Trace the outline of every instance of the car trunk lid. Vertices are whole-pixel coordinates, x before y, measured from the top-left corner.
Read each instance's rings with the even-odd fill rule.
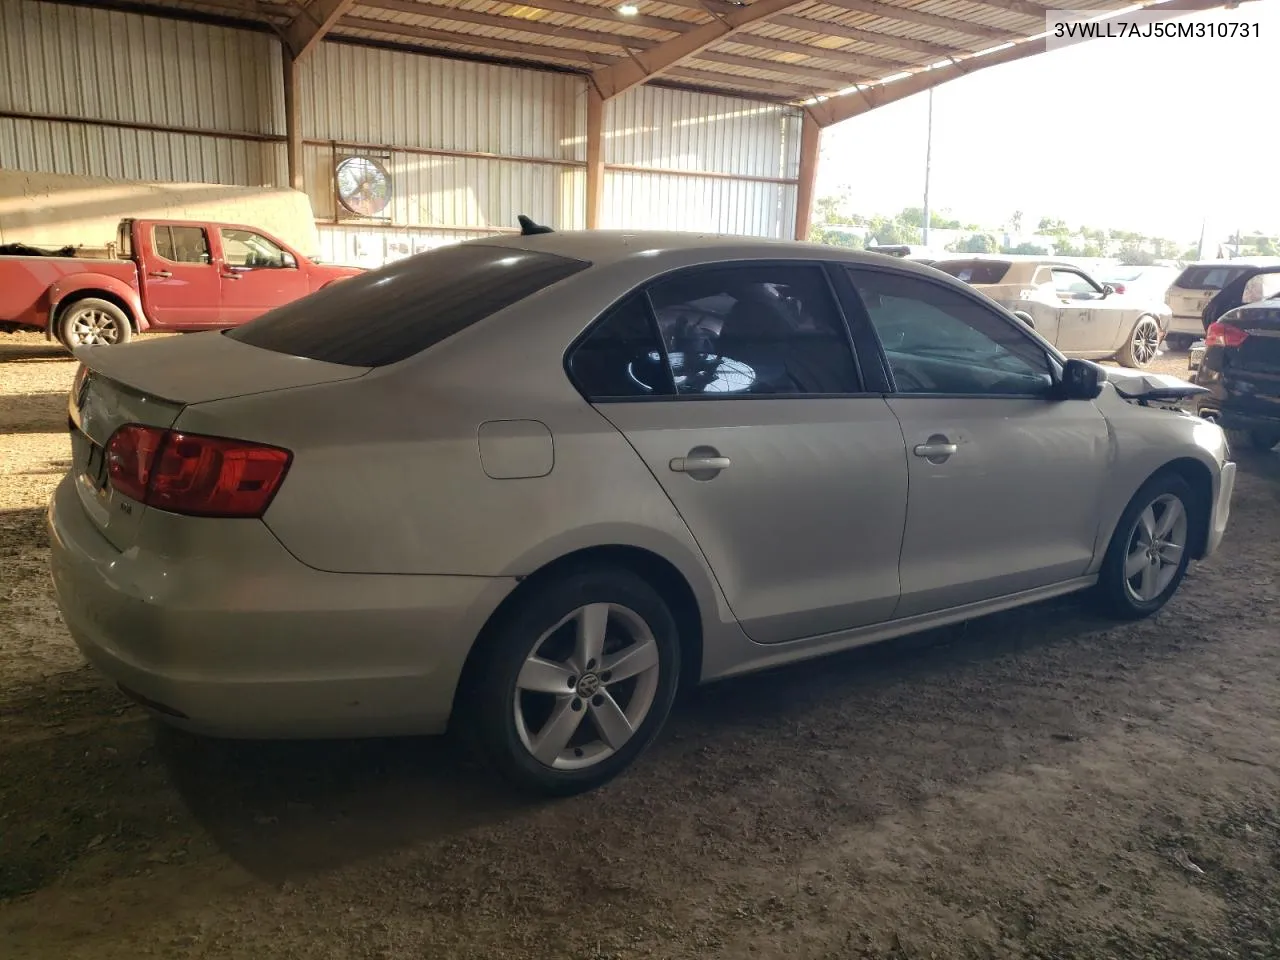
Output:
[[[367,372],[367,368],[342,366],[262,350],[212,333],[164,338],[132,345],[82,348],[75,352],[82,364],[68,401],[72,451],[72,473],[82,505],[103,536],[122,552],[134,544],[145,506],[116,491],[109,482],[106,452],[111,437],[121,426],[131,423],[168,429],[188,404],[356,378]]]

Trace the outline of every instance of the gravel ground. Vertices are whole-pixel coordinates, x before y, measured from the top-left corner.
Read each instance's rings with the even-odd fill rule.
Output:
[[[67,459],[64,402],[74,365],[34,336],[0,338],[0,957],[9,958],[470,958],[1136,958],[1280,958],[1280,687],[1277,645],[1280,454],[1243,459],[1232,526],[1220,556],[1194,569],[1178,598],[1154,620],[1117,628],[1068,599],[701,690],[679,708],[657,745],[632,773],[593,795],[535,806],[502,796],[435,740],[252,745],[196,739],[157,727],[83,664],[60,623],[48,583],[42,508]],[[1185,356],[1174,355],[1166,368],[1184,372]]]

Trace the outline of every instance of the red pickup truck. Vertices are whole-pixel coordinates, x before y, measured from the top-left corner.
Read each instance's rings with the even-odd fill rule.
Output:
[[[359,273],[360,269],[316,264],[286,244],[256,228],[224,223],[126,219],[119,226],[117,260],[51,256],[0,256],[0,331],[34,327],[70,346],[123,343],[142,330],[191,331],[235,326],[334,282]]]

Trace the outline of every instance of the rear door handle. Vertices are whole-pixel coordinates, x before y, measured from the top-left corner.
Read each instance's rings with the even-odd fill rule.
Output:
[[[165,279],[171,278],[172,274],[170,271],[162,270],[148,272],[148,276],[152,278]]]
[[[956,444],[952,443],[929,443],[917,445],[914,449],[915,456],[927,458],[949,457],[957,452],[958,448]]]
[[[241,275],[232,273],[223,273],[221,275],[223,279],[233,280],[237,280],[241,279]]]

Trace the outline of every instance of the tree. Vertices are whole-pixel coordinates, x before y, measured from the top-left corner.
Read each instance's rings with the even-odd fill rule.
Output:
[[[1001,248],[1001,253],[1015,255],[1025,255],[1044,256],[1049,254],[1046,248],[1029,243],[1021,243],[1016,246],[1006,246]]]
[[[1119,252],[1120,262],[1125,265],[1147,266],[1153,264],[1157,258],[1151,253],[1135,245],[1126,245]]]
[[[1038,233],[1056,235],[1061,234],[1069,234],[1069,229],[1063,220],[1044,217],[1039,220]]]
[[[845,222],[843,211],[848,199],[845,195],[820,197],[815,200],[814,207],[814,221],[821,224]]]
[[[1009,223],[1014,233],[1016,234],[1021,232],[1023,221],[1023,213],[1021,210],[1017,210],[1009,217]]]
[[[964,253],[975,253],[984,254],[998,252],[998,247],[995,238],[988,234],[978,233],[976,232],[967,238],[953,242],[948,248],[951,252]]]
[[[861,250],[865,245],[862,237],[847,230],[832,229],[841,225],[825,224],[811,226],[809,242],[821,243],[833,246]]]
[[[920,231],[917,226],[905,223],[898,218],[872,217],[868,224],[868,234],[878,245],[904,245],[919,244],[921,240]]]

